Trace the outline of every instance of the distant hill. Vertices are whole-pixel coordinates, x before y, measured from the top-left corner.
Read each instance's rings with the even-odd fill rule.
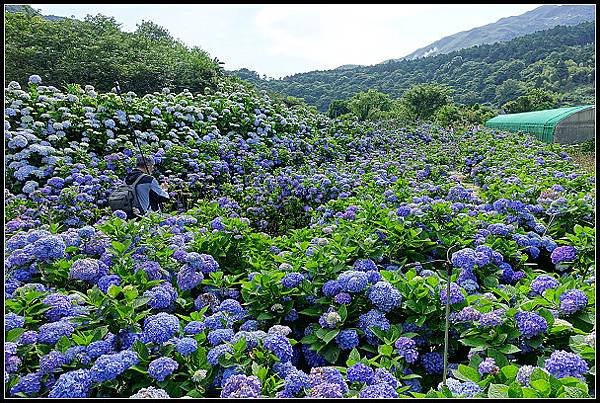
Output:
[[[347,64],[340,66],[334,69],[337,70],[344,70],[351,69],[359,67],[365,67],[362,65],[350,64]]]
[[[595,5],[544,5],[521,15],[503,18],[493,23],[445,37],[429,45],[419,49],[402,58],[389,60],[385,62],[412,59],[443,54],[477,45],[507,41],[517,37],[538,31],[547,30],[559,25],[573,26],[588,21],[595,21]]]
[[[430,57],[396,61],[361,67],[307,72],[275,80],[263,80],[258,73],[245,69],[229,74],[235,74],[266,90],[303,99],[324,112],[333,100],[350,98],[355,94],[372,88],[398,98],[414,84],[435,82],[452,86],[455,90],[453,98],[457,102],[466,104],[483,103],[498,106],[523,94],[526,88],[542,88],[559,94],[560,106],[594,103],[595,63],[595,22],[587,22],[574,26],[561,26],[515,38],[510,41],[476,46]]]
[[[50,21],[56,21],[61,20],[67,18],[65,17],[50,15],[42,15],[39,10],[34,10],[31,6],[27,5],[5,5],[5,11],[8,13],[16,13],[21,12],[30,15],[36,15]]]

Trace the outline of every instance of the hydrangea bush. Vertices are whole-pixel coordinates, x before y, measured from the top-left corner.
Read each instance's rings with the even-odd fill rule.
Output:
[[[5,90],[5,393],[22,397],[358,397],[362,398],[429,397],[590,397],[595,373],[595,179],[575,164],[559,144],[544,144],[524,134],[504,133],[478,127],[450,130],[426,124],[414,127],[329,118],[304,105],[288,106],[236,80],[224,80],[217,91],[143,94],[98,93],[90,86],[71,85],[61,90],[33,75],[24,86],[12,81]],[[107,197],[133,167],[137,153],[130,130],[134,130],[146,154],[155,158],[157,175],[169,180],[172,200],[164,210],[133,221],[107,207]],[[443,364],[445,301],[450,300],[448,366]]]

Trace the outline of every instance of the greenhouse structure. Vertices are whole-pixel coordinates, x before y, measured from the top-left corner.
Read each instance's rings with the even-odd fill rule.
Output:
[[[486,127],[513,132],[521,131],[533,134],[540,140],[549,143],[573,144],[582,142],[595,138],[595,105],[580,106],[521,113],[500,115],[488,120],[485,124]]]

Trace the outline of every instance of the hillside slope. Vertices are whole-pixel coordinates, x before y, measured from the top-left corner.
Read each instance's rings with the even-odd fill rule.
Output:
[[[559,25],[564,25],[568,26],[577,25],[583,22],[595,20],[595,5],[544,5],[521,15],[503,18],[496,22],[448,36],[419,49],[404,57],[406,59],[412,59],[446,53],[478,45],[505,41],[534,32],[550,29]]]
[[[322,111],[326,111],[332,100],[348,98],[359,92],[372,88],[398,98],[413,85],[428,82],[436,82],[449,85],[455,88],[454,101],[467,104],[486,103],[497,106],[520,95],[526,87],[544,88],[558,93],[560,104],[566,106],[594,101],[595,47],[595,24],[591,21],[574,26],[558,26],[552,29],[531,34],[493,45],[481,45],[431,57],[399,61],[351,69],[318,71],[298,74],[277,80],[261,80],[258,74],[250,71],[230,72],[250,81],[264,89],[304,99]]]

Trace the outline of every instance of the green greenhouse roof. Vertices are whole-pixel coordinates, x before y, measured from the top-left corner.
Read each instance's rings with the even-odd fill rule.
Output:
[[[595,107],[592,105],[578,106],[530,112],[511,114],[499,115],[487,121],[484,126],[509,131],[522,131],[536,134],[541,141],[552,142],[552,137],[557,124],[566,118],[582,110]]]

